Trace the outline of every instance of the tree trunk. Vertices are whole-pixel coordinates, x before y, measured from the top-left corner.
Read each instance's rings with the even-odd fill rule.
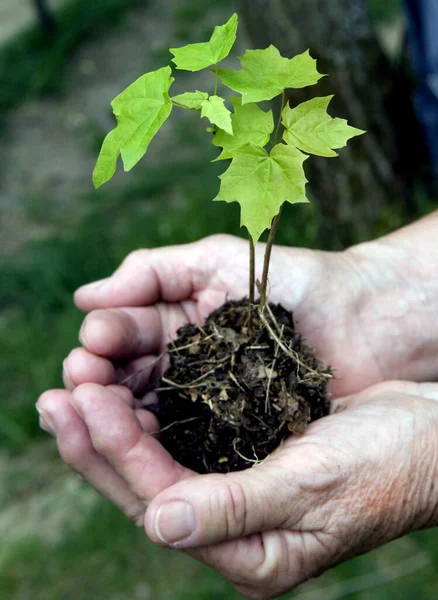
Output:
[[[348,119],[351,125],[367,130],[367,134],[351,141],[335,160],[311,157],[307,163],[306,169],[313,197],[320,204],[324,222],[321,242],[327,247],[343,247],[355,241],[368,239],[375,234],[383,215],[390,216],[393,209],[405,215],[412,204],[412,179],[416,169],[415,160],[420,160],[422,140],[411,103],[410,88],[406,78],[400,76],[400,70],[390,65],[380,47],[363,0],[241,0],[241,9],[249,34],[256,47],[265,47],[271,43],[277,46],[283,56],[291,57],[310,48],[310,53],[318,62],[318,70],[329,75],[321,80],[318,85],[300,90],[292,90],[289,95],[292,105],[316,96],[335,95],[330,107],[332,115]]]
[[[39,24],[42,33],[47,36],[51,36],[55,32],[56,26],[55,21],[47,5],[46,0],[34,0],[35,7],[36,7]]]

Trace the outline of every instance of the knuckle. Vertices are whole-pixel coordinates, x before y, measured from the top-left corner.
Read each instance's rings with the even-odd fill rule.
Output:
[[[252,575],[252,583],[258,587],[262,587],[267,586],[271,589],[277,578],[277,565],[271,565],[271,559],[266,553],[261,562],[257,565],[255,565],[253,574]]]
[[[147,249],[136,249],[128,254],[123,261],[121,266],[128,267],[137,266],[139,264],[144,262],[149,252]]]
[[[210,243],[219,243],[226,242],[231,240],[235,240],[237,238],[229,234],[220,233],[216,234],[213,234],[208,236],[204,238],[204,242]]]
[[[87,406],[92,404],[97,395],[99,395],[102,389],[102,386],[96,383],[92,382],[85,382],[78,385],[73,393],[77,403],[79,401],[81,405]]]
[[[260,562],[253,564],[252,568],[245,573],[244,577],[239,576],[239,582],[233,585],[237,586],[246,597],[257,600],[267,600],[279,596],[280,594],[292,589],[300,583],[290,572],[287,557],[282,557],[287,564],[284,566],[267,553]]]
[[[272,593],[272,591],[282,589],[285,583],[296,584],[296,575],[291,565],[291,554],[285,536],[281,532],[277,532],[273,535],[269,533],[267,538],[264,534],[259,534],[258,544],[259,544],[258,560],[254,564],[253,575],[249,585],[256,591],[262,592],[268,590]]]
[[[141,469],[142,473],[147,473],[149,469],[153,463],[154,459],[154,455],[147,446],[144,442],[144,437],[142,432],[139,432],[138,436],[131,442],[126,450],[123,455],[126,462],[132,462],[139,461],[141,464]]]
[[[119,427],[108,434],[103,435],[93,444],[96,450],[100,454],[108,459],[116,468],[134,470],[137,472],[137,477],[138,481],[147,480],[149,472],[153,466],[154,455],[144,443],[144,437],[141,430],[135,432],[126,437],[126,432],[123,427]]]
[[[84,475],[88,471],[91,462],[90,458],[93,453],[94,452],[84,436],[76,434],[76,435],[65,437],[64,435],[58,437],[58,446],[61,457],[68,467]]]
[[[229,234],[219,233],[217,234],[213,234],[204,238],[200,242],[203,246],[207,246],[209,248],[224,248],[231,244],[241,244],[242,240],[239,238]]]
[[[217,490],[212,495],[211,500],[212,504],[211,508],[212,518],[219,514],[223,529],[224,539],[228,539],[238,537],[245,535],[247,518],[247,507],[246,494],[244,488],[239,482],[236,481],[224,486],[218,486]]]
[[[117,428],[116,430],[106,431],[102,430],[98,435],[93,436],[93,446],[97,453],[105,457],[108,456],[113,456],[120,447],[123,442],[123,437],[121,433],[120,434]]]
[[[262,534],[257,534],[245,537],[242,544],[238,544],[230,542],[224,544],[207,546],[202,548],[202,560],[215,569],[239,591],[247,597],[262,600],[275,597],[291,588],[295,580],[292,568],[292,558],[288,555],[284,556],[284,550],[291,550],[284,547],[285,543],[279,547],[278,542],[279,536],[274,533],[267,538]],[[282,550],[282,555],[278,552]]]

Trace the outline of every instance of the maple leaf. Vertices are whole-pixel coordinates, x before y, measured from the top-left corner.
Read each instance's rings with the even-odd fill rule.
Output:
[[[332,118],[327,112],[328,106],[333,96],[331,95],[326,97],[318,97],[302,103],[293,109],[289,105],[284,108],[282,115],[282,122],[285,127],[283,137],[287,144],[292,145],[307,153],[325,157],[334,157],[338,155],[334,150],[345,146],[348,140],[366,132],[348,125],[346,120],[338,118]]]
[[[243,105],[240,97],[230,97],[234,108],[234,112],[231,116],[233,131],[232,136],[220,129],[213,138],[212,143],[216,146],[221,147],[223,150],[215,161],[232,158],[236,149],[245,144],[251,142],[259,146],[265,146],[269,140],[270,136],[274,129],[274,122],[271,109],[266,112],[261,109],[254,103]]]
[[[194,72],[215,65],[229,55],[236,39],[238,20],[237,14],[233,14],[229,21],[224,25],[215,27],[212,36],[208,42],[190,44],[179,48],[173,48],[169,51],[175,56],[172,60],[176,65],[177,69],[186,70]]]
[[[111,105],[118,122],[118,126],[106,136],[93,173],[93,181],[96,188],[100,187],[114,175],[118,158],[121,154],[125,171],[129,171],[145,154],[152,139],[170,114],[172,109],[172,104],[168,92],[173,80],[170,67],[165,67],[156,71],[148,73],[138,79],[112,101]]]
[[[272,220],[279,212],[284,200],[291,203],[308,202],[305,192],[306,179],[303,167],[303,163],[308,157],[292,146],[281,144],[276,145],[269,155],[266,150],[252,143],[248,143],[235,150],[232,162],[227,171],[220,177],[221,185],[219,193],[214,200],[222,200],[228,202],[238,202],[241,207],[241,225],[247,228],[255,244],[258,241],[262,233],[271,226]]]
[[[226,132],[231,136],[233,135],[233,128],[231,118],[231,112],[225,107],[223,98],[213,95],[203,102],[201,106],[201,117],[207,117],[210,121],[210,122]]]
[[[242,104],[270,100],[289,88],[301,88],[316,84],[322,76],[316,69],[316,60],[312,59],[308,51],[289,59],[282,57],[277,48],[272,45],[263,50],[247,50],[240,60],[242,67],[240,71],[234,70],[219,69],[219,74],[224,84],[230,88],[242,94]]]
[[[209,96],[208,93],[198,91],[194,92],[188,92],[172,97],[171,99],[174,104],[182,107],[194,110],[200,110],[204,101],[208,99]]]

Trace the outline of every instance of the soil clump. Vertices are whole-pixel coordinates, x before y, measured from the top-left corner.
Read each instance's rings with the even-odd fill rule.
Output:
[[[304,342],[294,326],[292,314],[281,306],[271,304],[261,311],[257,305],[250,307],[247,300],[227,302],[208,316],[204,327],[188,324],[179,329],[177,338],[168,345],[170,365],[156,389],[159,403],[146,407],[157,416],[160,423],[159,440],[179,463],[200,473],[242,470],[262,461],[290,435],[303,433],[310,422],[328,414],[330,406],[326,385],[333,374],[315,356],[312,348]]]

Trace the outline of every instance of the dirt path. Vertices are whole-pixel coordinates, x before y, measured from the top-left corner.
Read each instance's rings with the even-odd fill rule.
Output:
[[[2,168],[0,174],[0,256],[14,254],[27,241],[44,237],[56,230],[60,222],[67,222],[87,208],[76,199],[92,190],[91,177],[101,137],[115,125],[110,110],[110,102],[123,88],[145,72],[164,66],[169,60],[168,47],[178,45],[178,31],[181,27],[180,3],[176,0],[165,2],[151,0],[146,5],[126,13],[117,27],[109,31],[107,36],[83,44],[66,68],[65,77],[66,85],[61,95],[27,103],[11,113],[0,143],[0,157]],[[192,36],[206,37],[210,28],[229,17],[228,10],[222,6],[217,9],[210,8],[193,23],[183,22],[184,27],[193,31]],[[148,152],[148,163],[171,157],[174,121],[167,124]],[[130,179],[118,174],[113,185],[122,186]],[[192,79],[191,86],[200,86],[208,73]],[[187,76],[183,75],[171,90],[176,94]]]
[[[187,15],[179,0],[151,0],[143,6],[125,13],[120,23],[105,36],[83,44],[66,67],[62,93],[57,96],[26,103],[11,113],[0,141],[0,257],[14,254],[28,241],[42,238],[60,230],[63,224],[74,223],[89,206],[78,199],[92,192],[91,175],[103,135],[115,125],[110,109],[110,102],[123,88],[145,72],[166,65],[170,57],[167,48],[187,43],[187,39],[206,39],[215,24],[226,21],[231,10],[223,3],[193,12]],[[175,129],[176,118],[171,119],[153,142],[148,153],[148,165],[170,159],[178,152],[189,152],[190,148],[181,137],[182,125],[188,116],[182,113]],[[14,9],[15,0],[3,0],[0,10],[0,43],[9,31],[18,31],[32,19],[31,2]],[[194,75],[180,72],[172,90],[175,94],[186,89],[207,89],[211,82],[209,73]],[[400,37],[400,23],[386,28],[381,35],[394,45]],[[135,169],[129,176],[118,173],[112,186],[127,186],[137,174]],[[244,29],[239,27],[237,55],[248,45]],[[49,4],[55,8],[67,0],[52,0]],[[180,135],[178,149],[173,141]]]
[[[36,19],[35,13],[35,9],[33,5],[33,0],[20,1],[18,4],[16,0],[2,0],[0,4],[0,47],[11,40],[23,31],[34,24]],[[66,4],[71,0],[48,0],[47,5],[53,12]]]

